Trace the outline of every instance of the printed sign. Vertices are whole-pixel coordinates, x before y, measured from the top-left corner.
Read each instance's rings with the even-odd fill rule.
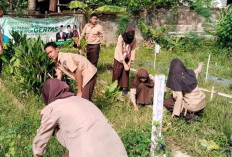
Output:
[[[21,32],[27,35],[28,38],[36,38],[40,35],[45,42],[52,41],[63,41],[70,40],[73,38],[71,37],[79,38],[80,35],[79,30],[79,25],[77,19],[77,17],[73,16],[75,17],[54,18],[48,18],[38,19],[26,18],[6,17],[4,17],[0,18],[1,31],[2,31],[4,42],[7,43],[12,38],[11,33],[13,31]]]
[[[162,124],[163,112],[163,104],[164,96],[165,80],[165,76],[163,75],[156,75],[155,78],[154,96],[153,99],[153,107],[152,124],[152,131],[151,138],[152,142],[151,147],[151,156],[154,156],[154,151],[157,146],[157,142],[159,138],[160,137],[161,137]]]

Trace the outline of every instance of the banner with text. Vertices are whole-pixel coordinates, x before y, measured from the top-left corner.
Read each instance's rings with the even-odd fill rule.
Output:
[[[73,36],[74,37],[79,38],[80,34],[79,30],[79,26],[78,22],[77,17],[73,16],[75,17],[52,18],[35,19],[29,18],[24,18],[8,17],[4,17],[0,18],[0,24],[2,29],[1,30],[3,35],[4,43],[6,43],[12,38],[11,33],[13,31],[22,32],[22,33],[27,35],[28,38],[35,38],[41,35],[42,39],[45,41],[62,41],[71,40]]]

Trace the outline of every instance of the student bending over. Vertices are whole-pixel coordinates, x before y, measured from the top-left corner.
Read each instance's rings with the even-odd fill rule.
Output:
[[[33,141],[33,152],[35,157],[39,157],[43,155],[48,142],[51,136],[54,135],[59,142],[68,150],[69,157],[128,157],[123,144],[115,131],[108,122],[104,115],[101,112],[94,104],[89,101],[78,96],[74,96],[74,93],[69,92],[69,88],[67,84],[57,79],[49,79],[44,83],[42,90],[42,99],[46,106],[44,108],[41,112],[42,117],[41,124]]]

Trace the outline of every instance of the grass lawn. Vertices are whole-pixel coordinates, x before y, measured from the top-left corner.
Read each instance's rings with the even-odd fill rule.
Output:
[[[229,104],[229,99],[219,96],[215,96],[212,102],[209,99],[210,95],[206,93],[206,107],[202,116],[197,118],[193,124],[186,124],[184,120],[178,119],[170,122],[170,113],[165,111],[163,123],[163,133],[166,139],[167,151],[174,147],[178,147],[195,157],[224,157],[229,156],[229,141],[232,130],[232,119],[225,117],[225,113],[232,112],[232,104]],[[94,93],[93,99],[94,103],[98,106],[119,134],[123,141],[128,151],[128,155],[132,157],[137,156],[147,157],[149,153],[150,135],[150,127],[152,116],[152,107],[140,107],[138,112],[134,112],[132,105],[129,100],[128,96],[111,99],[106,98],[104,94],[105,88],[111,84],[114,49],[114,47],[102,48],[99,61],[98,69],[99,69],[97,82]],[[0,89],[1,96],[0,101],[0,156],[31,156],[32,152],[32,148],[31,144],[40,122],[39,110],[43,108],[41,98],[32,93],[26,94],[21,94],[20,89],[14,78],[3,72],[3,80],[9,92],[4,92]],[[223,49],[217,47],[215,41],[211,40],[200,40],[194,43],[189,41],[181,47],[177,47],[171,50],[162,49],[161,53],[157,55],[157,69],[153,70],[153,63],[154,59],[153,48],[141,47],[136,53],[136,59],[133,65],[134,69],[145,68],[152,74],[164,74],[167,76],[170,63],[172,59],[177,57],[183,61],[188,68],[192,69],[196,68],[199,61],[207,62],[209,52],[212,54],[211,59],[212,59],[209,71],[211,75],[229,79],[232,79],[232,55],[228,55],[227,50]],[[204,67],[202,74],[199,79],[199,86],[209,89],[214,85],[216,91],[224,92],[232,95],[232,90],[231,86],[225,86],[211,82],[204,83],[206,67]],[[53,138],[49,142],[45,156],[59,156],[65,151]],[[208,141],[213,140],[220,148],[216,150],[208,150],[203,147],[199,141],[204,139]],[[9,97],[9,93],[13,93],[26,108],[19,110]],[[60,51],[70,51],[75,52],[75,49],[70,49],[64,48]],[[130,72],[131,80],[136,73]]]

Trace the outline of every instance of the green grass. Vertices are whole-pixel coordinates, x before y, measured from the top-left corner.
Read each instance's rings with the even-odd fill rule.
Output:
[[[203,157],[207,156],[214,157],[224,157],[229,156],[229,141],[231,133],[232,123],[232,119],[225,118],[225,114],[232,111],[232,104],[228,103],[229,99],[217,96],[210,102],[208,93],[206,103],[207,105],[202,116],[197,118],[195,123],[190,125],[180,118],[170,122],[170,113],[165,111],[163,123],[164,133],[167,140],[167,149],[169,150],[174,146],[178,145],[182,150],[195,157]],[[98,68],[99,69],[97,82],[94,93],[93,99],[94,103],[98,106],[119,134],[123,141],[128,153],[130,157],[139,156],[146,156],[149,152],[150,126],[152,119],[152,109],[149,107],[140,107],[139,112],[134,112],[132,105],[129,100],[128,96],[117,99],[106,99],[104,92],[108,85],[112,83],[112,67],[114,51],[114,46],[107,48],[102,48]],[[40,97],[30,93],[26,95],[22,95],[14,78],[9,76],[3,72],[3,77],[6,87],[24,104],[25,108],[20,111],[12,102],[7,95],[9,93],[3,93],[0,88],[1,97],[0,102],[0,156],[31,156],[32,152],[31,144],[34,137],[39,126],[40,120],[39,110],[44,108]],[[168,74],[168,68],[171,60],[176,57],[180,58],[188,68],[195,69],[199,61],[207,62],[209,51],[212,55],[212,60],[209,72],[212,75],[232,79],[231,66],[232,68],[232,56],[228,54],[226,50],[217,47],[215,42],[211,40],[201,40],[196,43],[187,42],[181,47],[177,47],[172,50],[162,49],[161,53],[157,55],[157,69],[153,70],[153,59],[154,57],[153,48],[149,48],[143,47],[136,52],[136,59],[133,65],[134,69],[145,68],[152,74]],[[230,94],[232,94],[232,88],[210,82],[204,83],[204,75],[206,70],[205,66],[199,80],[199,86],[210,89],[213,84],[216,90]],[[48,145],[45,156],[60,156],[65,150],[52,138]],[[206,151],[200,144],[199,139],[213,140],[220,146],[220,150]],[[65,48],[60,50],[65,51],[69,50],[75,53],[76,49],[69,49]],[[131,81],[135,73],[131,72]]]

